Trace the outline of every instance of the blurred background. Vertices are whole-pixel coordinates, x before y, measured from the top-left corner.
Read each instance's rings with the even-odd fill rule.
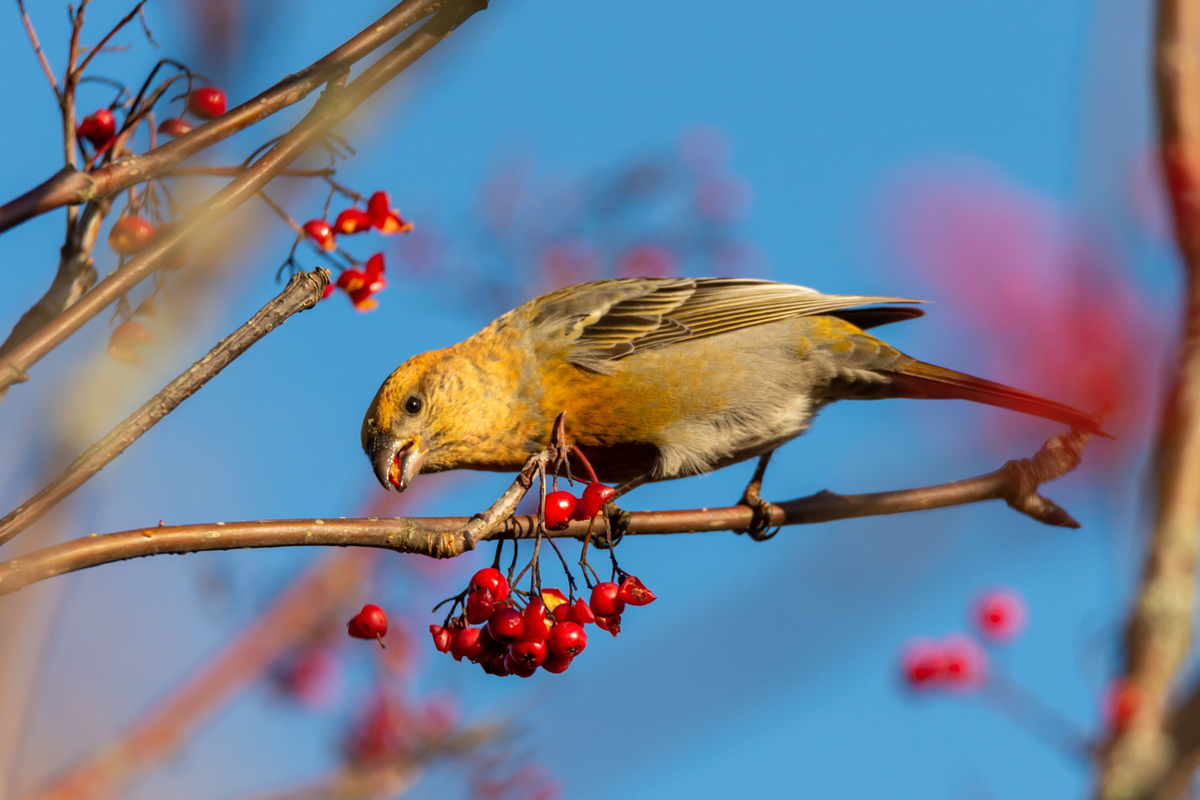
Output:
[[[730,534],[631,538],[619,547],[623,567],[646,581],[660,600],[627,615],[619,639],[593,631],[587,652],[565,675],[499,679],[433,651],[429,609],[491,560],[492,546],[446,565],[387,553],[293,549],[142,559],[51,580],[0,601],[0,797],[33,797],[71,775],[62,796],[211,798],[341,796],[644,798],[737,796],[1014,798],[1082,795],[1091,784],[1090,763],[1061,742],[1099,736],[1126,606],[1142,557],[1144,457],[1175,329],[1178,281],[1150,138],[1149,8],[1116,0],[971,4],[931,0],[869,4],[567,3],[496,0],[338,129],[358,155],[338,165],[337,181],[364,194],[386,190],[414,232],[345,242],[359,259],[383,251],[389,284],[368,314],[336,295],[264,339],[37,526],[4,548],[4,558],[62,539],[153,524],[371,514],[468,515],[487,506],[510,478],[479,473],[421,477],[403,500],[378,488],[358,443],[362,414],[382,379],[407,356],[466,338],[501,312],[550,288],[616,275],[722,275],[772,278],[831,292],[925,297],[927,317],[879,332],[911,355],[1105,413],[1115,441],[1093,442],[1080,469],[1044,490],[1084,524],[1081,530],[1050,529],[997,504],[787,529],[764,545]],[[27,498],[83,449],[270,299],[295,235],[263,204],[252,202],[208,235],[189,268],[170,275],[140,367],[109,360],[107,314],[55,351],[0,403],[0,499],[7,510]],[[763,488],[767,499],[904,488],[972,476],[1034,453],[1056,426],[962,403],[888,402],[831,406],[807,435],[778,452]],[[176,57],[224,88],[234,106],[334,48],[388,9],[388,2],[163,1],[146,6],[157,50],[132,26],[113,40],[129,50],[98,56],[93,72],[137,87],[158,57]],[[969,631],[975,598],[993,586],[1013,587],[1029,608],[1024,635],[990,653],[989,669],[1045,706],[1039,716],[993,693],[911,692],[902,679],[899,657],[909,640]],[[55,104],[11,4],[0,27],[8,156],[0,198],[16,197],[62,166]],[[8,326],[45,291],[58,260],[63,213],[36,218],[0,237],[0,318]],[[749,464],[635,492],[627,509],[684,508],[736,502],[752,468]],[[294,108],[198,157],[197,163],[232,166],[301,117]],[[363,601],[384,605],[394,621],[388,650],[344,637],[344,622]],[[267,191],[298,221],[322,216],[327,186],[281,177]],[[52,64],[63,65],[69,26],[61,10],[34,3],[30,12]],[[129,8],[111,1],[90,6],[83,41],[93,44]],[[368,786],[347,784],[349,767],[405,763]],[[80,88],[81,112],[110,103],[107,84]],[[184,206],[220,186],[197,179],[176,190]],[[103,243],[95,253],[101,276],[118,263]],[[463,752],[424,745],[465,735]],[[547,583],[564,584],[556,566],[545,564]],[[326,263],[301,247],[301,267]]]

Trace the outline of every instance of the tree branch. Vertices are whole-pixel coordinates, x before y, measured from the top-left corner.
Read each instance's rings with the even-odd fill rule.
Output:
[[[537,517],[501,517],[529,488],[538,463],[536,455],[488,513],[471,518],[314,519],[215,523],[138,529],[103,535],[96,534],[48,547],[0,564],[0,596],[35,582],[97,565],[144,556],[246,548],[300,546],[364,546],[442,558],[455,557],[473,548],[479,540],[534,538]],[[1065,475],[1077,466],[1090,433],[1073,431],[1051,438],[1033,458],[1009,462],[996,471],[975,478],[916,489],[857,495],[839,495],[826,491],[772,506],[770,525],[795,525],[933,509],[998,499],[1044,523],[1066,527],[1079,527],[1062,509],[1036,493],[1039,484]],[[751,523],[752,510],[741,505],[732,507],[633,513],[627,535],[687,533],[744,529]],[[590,523],[577,521],[564,530],[544,534],[556,538],[584,539]]]
[[[222,340],[203,358],[171,382],[81,455],[40,492],[0,520],[0,545],[13,538],[118,456],[129,446],[254,344],[293,315],[316,305],[329,281],[330,273],[322,267],[311,272],[294,274],[283,291],[234,332]]]
[[[57,101],[61,106],[62,96],[58,86],[57,79],[42,48],[34,27],[24,5],[24,0],[17,0],[17,5],[27,34],[40,65],[51,87]]]
[[[0,233],[35,216],[66,205],[77,205],[99,197],[107,197],[133,185],[169,172],[182,161],[277,112],[302,100],[322,85],[347,72],[350,67],[435,10],[434,0],[404,0],[353,38],[300,72],[290,75],[266,91],[185,135],[138,156],[131,156],[109,166],[86,173],[65,169],[32,190],[0,207]],[[68,67],[69,75],[77,73],[73,57]],[[76,17],[82,18],[82,7]]]
[[[337,123],[476,12],[486,7],[487,0],[446,0],[439,12],[391,51],[366,69],[356,80],[344,87],[331,84],[303,120],[242,174],[224,187],[199,209],[185,217],[124,266],[115,271],[50,324],[0,359],[0,390],[27,379],[25,371],[89,320],[156,270],[190,239],[200,235],[251,197],[310,147],[323,139]]]
[[[1170,764],[1173,747],[1165,731],[1170,687],[1190,648],[1200,527],[1200,0],[1158,0],[1155,61],[1161,155],[1185,278],[1186,303],[1179,355],[1173,383],[1160,422],[1154,464],[1156,472],[1154,519],[1148,555],[1135,604],[1126,632],[1126,677],[1140,698],[1130,723],[1108,741],[1101,769],[1099,796],[1108,800],[1146,797]]]

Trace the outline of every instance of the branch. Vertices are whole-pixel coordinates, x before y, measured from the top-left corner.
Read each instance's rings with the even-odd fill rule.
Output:
[[[233,695],[260,678],[283,654],[326,626],[329,615],[337,610],[363,581],[372,560],[362,552],[336,552],[310,569],[281,594],[268,609],[230,644],[169,694],[167,699],[135,722],[127,731],[106,743],[83,763],[69,770],[36,796],[40,800],[117,796],[132,778],[177,752],[182,742]]]
[[[431,0],[404,0],[353,38],[311,65],[221,116],[202,125],[185,135],[141,155],[129,157],[109,166],[86,173],[65,169],[32,190],[0,207],[0,233],[35,216],[66,205],[77,205],[99,197],[107,197],[148,179],[158,177],[174,169],[180,162],[279,111],[302,100],[318,88],[348,71],[350,67],[435,10]],[[76,74],[73,57],[68,67],[69,76]],[[82,7],[76,17],[82,18]]]
[[[1158,0],[1155,57],[1161,155],[1175,226],[1176,239],[1185,271],[1186,303],[1179,355],[1172,386],[1161,418],[1154,461],[1156,472],[1154,519],[1147,560],[1125,638],[1126,676],[1140,699],[1129,725],[1113,735],[1107,746],[1099,784],[1102,799],[1145,798],[1169,766],[1173,747],[1164,729],[1171,685],[1190,648],[1195,600],[1196,563],[1200,522],[1200,0]]]
[[[487,0],[450,0],[423,26],[365,70],[356,80],[344,87],[331,85],[303,120],[242,174],[219,191],[201,208],[185,217],[124,266],[115,271],[50,324],[0,359],[0,390],[27,379],[25,371],[97,314],[159,268],[190,239],[202,234],[255,194],[310,147],[324,139],[332,128],[397,74],[409,66],[473,14],[486,6]]]
[[[206,167],[185,167],[175,169],[163,175],[164,178],[187,177],[237,177],[245,171],[244,167],[231,166],[227,167],[213,166]],[[278,176],[311,178],[333,176],[336,172],[335,168],[328,167],[317,169],[287,169],[279,171]]]
[[[45,55],[31,20],[24,6],[24,0],[17,0],[18,7],[25,29],[40,65],[54,93],[56,100],[61,105],[62,95],[59,89],[56,77]]]
[[[90,50],[83,62],[73,70],[74,74],[72,82],[77,82],[93,58],[102,51],[105,46],[117,32],[138,15],[147,0],[139,0],[132,10],[114,26],[100,42]]]
[[[81,455],[40,492],[0,520],[0,545],[13,538],[99,471],[250,347],[293,315],[316,305],[329,281],[329,272],[322,267],[311,272],[294,274],[285,289],[231,335],[223,339],[204,357],[175,379]]]
[[[474,517],[330,519],[260,521],[155,527],[102,535],[96,534],[45,548],[0,564],[0,596],[41,580],[102,564],[145,556],[246,548],[298,546],[363,546],[441,558],[455,557],[473,548],[479,540],[534,539],[537,516],[499,517],[517,503],[530,485],[539,462],[533,457],[507,492],[485,514]],[[1074,431],[1051,438],[1033,458],[1009,462],[994,472],[971,479],[916,489],[857,495],[839,495],[826,491],[772,506],[770,525],[795,525],[933,509],[998,499],[1042,522],[1065,527],[1079,527],[1062,509],[1036,493],[1040,483],[1058,478],[1075,468],[1091,434]],[[672,534],[745,529],[751,522],[753,513],[747,506],[632,513],[627,535]],[[590,523],[574,522],[566,530],[544,533],[550,537],[584,539]]]

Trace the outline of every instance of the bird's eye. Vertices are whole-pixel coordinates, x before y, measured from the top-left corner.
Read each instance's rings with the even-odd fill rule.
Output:
[[[421,399],[416,396],[410,396],[405,403],[405,411],[411,415],[416,415],[422,410],[423,404]]]

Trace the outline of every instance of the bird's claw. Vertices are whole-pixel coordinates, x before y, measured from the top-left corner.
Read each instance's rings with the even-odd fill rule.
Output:
[[[620,508],[613,502],[608,502],[604,508],[604,512],[606,527],[606,535],[602,537],[593,537],[594,546],[601,549],[609,549],[619,543],[629,528],[631,520],[630,513]]]

